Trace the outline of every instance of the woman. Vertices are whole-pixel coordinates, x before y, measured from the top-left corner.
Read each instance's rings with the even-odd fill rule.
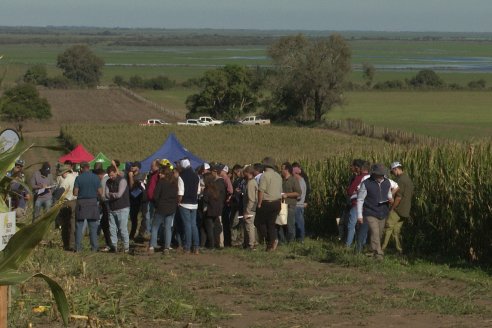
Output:
[[[251,250],[255,250],[256,238],[256,231],[254,221],[256,213],[257,201],[258,185],[255,178],[253,166],[248,166],[243,169],[243,174],[246,181],[246,186],[245,191],[243,195],[243,201],[244,209],[243,213],[244,221],[244,232],[245,238],[244,242],[246,248],[247,247]]]
[[[216,222],[220,220],[223,208],[223,200],[221,199],[220,192],[218,189],[215,177],[212,173],[205,173],[203,177],[204,179],[205,187],[203,193],[203,204],[204,222],[206,234],[207,235],[208,247],[212,250],[215,246],[215,228]]]
[[[149,248],[149,253],[153,253],[155,248],[157,245],[157,238],[158,232],[162,225],[164,230],[164,253],[168,253],[171,245],[172,229],[178,198],[178,181],[176,177],[169,166],[163,166],[159,172],[159,179],[154,191],[154,201],[155,213],[152,222],[151,236]]]

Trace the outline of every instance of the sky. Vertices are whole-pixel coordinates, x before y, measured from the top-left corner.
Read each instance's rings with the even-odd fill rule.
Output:
[[[87,26],[112,27],[190,28],[253,29],[265,30],[278,29],[282,30],[401,31],[492,32],[492,0],[298,0],[116,0],[0,0],[0,26]]]

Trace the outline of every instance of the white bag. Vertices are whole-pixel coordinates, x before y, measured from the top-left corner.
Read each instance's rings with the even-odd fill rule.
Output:
[[[286,204],[284,199],[282,199],[281,208],[281,209],[276,219],[275,224],[280,225],[287,225],[288,209],[288,204]]]

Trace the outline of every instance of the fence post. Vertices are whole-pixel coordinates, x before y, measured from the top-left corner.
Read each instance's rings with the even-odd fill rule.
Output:
[[[7,323],[8,323],[7,319],[8,315],[8,286],[0,286],[0,328],[7,328]]]

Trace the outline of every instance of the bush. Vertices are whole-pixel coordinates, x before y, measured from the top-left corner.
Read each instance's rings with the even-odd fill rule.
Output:
[[[379,90],[383,90],[396,89],[398,90],[405,89],[406,85],[406,84],[404,81],[400,80],[387,80],[389,81],[380,82],[376,83],[373,87],[374,89]]]
[[[46,66],[41,64],[37,64],[29,68],[26,72],[23,77],[23,81],[26,83],[30,83],[36,85],[44,84],[44,82],[47,78],[47,71]]]
[[[55,89],[69,89],[72,85],[72,81],[65,77],[60,75],[61,76],[49,77],[51,78],[46,78],[42,84],[44,86],[48,88]]]
[[[468,88],[473,89],[485,89],[486,85],[486,81],[482,79],[481,79],[474,81],[470,81],[468,84]]]
[[[162,90],[168,89],[174,87],[176,83],[167,77],[161,75],[157,76],[157,77],[144,80],[143,82],[143,86],[145,89]]]
[[[438,88],[444,86],[444,83],[440,76],[434,71],[429,69],[425,69],[418,72],[416,76],[411,79],[410,78],[409,84],[414,87],[421,88]]]

